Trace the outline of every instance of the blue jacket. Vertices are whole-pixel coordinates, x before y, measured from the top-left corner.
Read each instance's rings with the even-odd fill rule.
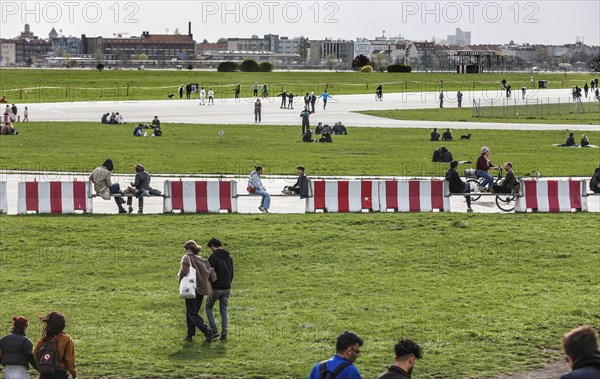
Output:
[[[322,96],[325,101],[329,99],[328,98],[332,97],[328,92],[324,92],[323,94],[319,96],[320,99]]]
[[[361,379],[361,376],[358,370],[354,365],[350,365],[343,370],[341,372],[335,379]],[[335,354],[331,359],[327,361],[327,367],[329,371],[333,372],[337,366],[344,362],[347,362],[347,360]],[[321,379],[320,370],[320,361],[313,368],[307,379]]]

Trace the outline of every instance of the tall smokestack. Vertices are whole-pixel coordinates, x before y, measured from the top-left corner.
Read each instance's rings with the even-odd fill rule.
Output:
[[[191,38],[192,36],[192,25],[191,20],[188,24],[188,34]]]

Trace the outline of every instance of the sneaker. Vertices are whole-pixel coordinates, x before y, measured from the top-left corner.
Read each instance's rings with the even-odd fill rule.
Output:
[[[194,336],[187,336],[183,338],[182,341],[189,342],[193,341],[192,340],[192,337]]]
[[[262,206],[259,206],[258,208],[261,212],[265,213],[266,209]]]
[[[206,329],[206,331],[202,333],[205,335],[205,339],[208,343],[212,342],[213,336],[212,338],[212,333],[210,329]]]
[[[124,214],[128,213],[124,208],[120,208],[122,209],[119,209],[119,214]]]
[[[222,334],[220,337],[221,342],[222,341],[226,341],[227,340],[227,336],[226,334]]]
[[[220,336],[220,334],[218,330],[216,329],[211,329],[211,339],[218,339]]]
[[[470,207],[467,208],[467,213],[472,213],[473,211],[474,210]]]
[[[138,212],[138,214],[143,214],[143,209],[139,209]]]
[[[269,213],[268,209],[264,208],[264,212],[263,210],[264,213]]]
[[[132,213],[133,212],[133,208],[131,207],[128,208],[128,213]]]

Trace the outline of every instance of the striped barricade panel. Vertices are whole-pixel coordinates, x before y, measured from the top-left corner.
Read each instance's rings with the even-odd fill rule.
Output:
[[[8,213],[7,206],[8,206],[7,199],[7,183],[5,182],[0,182],[0,214],[4,214]]]
[[[180,210],[184,213],[219,213],[222,209],[232,213],[237,213],[237,194],[236,183],[232,181],[165,181],[164,188],[164,193],[166,196],[164,200],[164,212],[168,213],[176,210]]]
[[[92,198],[87,195],[91,190],[92,183],[83,181],[65,182],[20,182],[18,185],[18,214],[25,214],[30,211],[34,211],[37,213],[46,213],[65,214],[80,211],[91,213],[93,211]]]
[[[321,210],[328,212],[360,212],[365,209],[375,211],[379,211],[378,186],[377,181],[367,180],[357,180],[347,181],[341,180],[337,181],[315,180],[310,182],[310,188],[313,196],[308,199],[306,205],[306,213],[312,213]]]
[[[402,181],[394,180],[389,180],[379,182],[379,191],[380,211],[385,212],[389,209],[400,212],[430,212],[434,210],[446,211],[450,211],[450,202],[449,197],[444,196],[445,191],[443,187],[447,186],[447,182],[442,180],[425,180],[427,181],[415,180]]]
[[[570,212],[574,209],[580,211],[588,211],[585,180],[547,180],[541,181],[521,180],[521,193],[517,200],[515,208],[515,212],[525,212],[530,209],[535,212]]]

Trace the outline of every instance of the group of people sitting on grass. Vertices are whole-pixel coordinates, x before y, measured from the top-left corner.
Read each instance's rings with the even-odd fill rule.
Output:
[[[134,137],[144,137],[148,136],[148,133],[143,131],[143,129],[152,129],[155,131],[149,136],[156,137],[162,137],[162,131],[160,121],[156,115],[150,124],[140,124],[134,129],[133,134]]]
[[[347,130],[345,126],[339,121],[335,123],[333,129],[327,124],[323,125],[320,121],[317,126],[313,132],[310,128],[306,128],[304,132],[302,142],[325,142],[332,143],[332,135],[348,135]],[[320,136],[318,139],[313,139],[313,134]]]
[[[575,144],[574,133],[570,132],[568,137],[565,143],[556,145],[556,146],[571,147],[591,147],[588,136],[586,134],[582,134],[580,142],[580,144]]]
[[[125,124],[125,121],[123,117],[119,112],[113,112],[111,113],[106,113],[102,115],[101,122],[103,124]]]
[[[16,135],[20,133],[18,132],[10,121],[5,121],[0,128],[0,135]]]
[[[439,141],[441,136],[442,140],[447,141],[451,141],[453,140],[451,128],[446,128],[446,131],[441,135],[438,133],[437,128],[434,128],[430,135],[430,140],[433,141]]]

